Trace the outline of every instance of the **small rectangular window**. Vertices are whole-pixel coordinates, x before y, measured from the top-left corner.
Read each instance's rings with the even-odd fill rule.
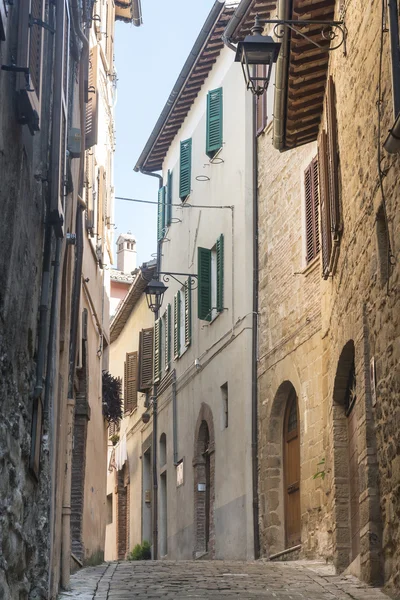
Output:
[[[218,88],[207,93],[207,99],[206,133],[206,154],[212,158],[222,146],[222,123],[223,119],[222,104],[223,99],[222,94],[222,88]]]
[[[113,494],[108,494],[107,497],[107,525],[111,524],[113,521]]]

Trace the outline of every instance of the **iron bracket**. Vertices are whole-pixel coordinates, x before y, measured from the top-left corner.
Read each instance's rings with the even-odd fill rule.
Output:
[[[182,286],[186,288],[187,286],[186,282],[182,282],[178,277],[187,277],[189,280],[189,285],[191,290],[197,289],[197,284],[198,274],[174,272],[159,272],[158,275],[162,275],[162,279],[165,283],[169,282],[171,278],[178,282]]]
[[[32,27],[32,25],[36,25],[43,28],[47,30],[52,34],[56,33],[55,32],[55,29],[51,27],[51,26],[40,19],[33,18],[31,14],[30,13],[28,24],[29,22],[29,27]]]
[[[273,32],[277,39],[281,39],[284,35],[284,29],[287,28],[298,34],[322,51],[330,52],[344,46],[344,55],[346,55],[346,29],[344,20],[336,21],[312,20],[282,20],[275,19],[263,21],[263,24],[274,24]],[[322,39],[332,42],[336,41],[334,45],[324,46],[319,43],[310,37],[306,33],[302,32],[301,28],[314,25],[321,26],[320,32]]]

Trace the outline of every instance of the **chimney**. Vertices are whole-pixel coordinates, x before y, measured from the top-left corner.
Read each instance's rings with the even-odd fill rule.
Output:
[[[119,235],[117,242],[117,270],[118,270],[124,273],[129,274],[136,269],[136,241],[134,236],[129,232],[128,233]]]

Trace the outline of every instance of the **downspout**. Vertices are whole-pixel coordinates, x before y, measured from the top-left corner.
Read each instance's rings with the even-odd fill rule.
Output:
[[[252,424],[251,433],[252,439],[251,443],[252,457],[252,486],[253,518],[254,554],[255,559],[259,558],[260,554],[259,523],[258,473],[258,383],[257,378],[258,356],[258,296],[259,292],[258,285],[259,264],[258,255],[258,154],[257,133],[256,110],[256,97],[254,96],[252,105],[253,109],[253,217],[253,295],[252,318]]]
[[[69,367],[67,410],[66,455],[66,461],[64,477],[62,519],[61,583],[63,589],[68,589],[70,584],[71,531],[70,521],[71,513],[71,489],[74,415],[75,408],[74,383],[79,316],[83,254],[83,204],[78,200],[83,186],[85,148],[85,119],[84,86],[85,73],[84,66],[89,59],[89,44],[88,40],[80,28],[80,12],[77,0],[73,0],[72,5],[72,19],[74,28],[82,44],[82,49],[80,58],[79,91],[80,124],[81,132],[81,147],[77,193],[78,199],[76,217],[76,243],[75,266],[71,312]]]
[[[153,486],[153,493],[152,502],[153,512],[152,516],[153,522],[153,560],[157,560],[158,554],[158,488],[157,465],[157,399],[157,390],[158,386],[154,382],[153,387],[152,401],[153,407],[153,419],[152,442],[152,464]],[[162,175],[145,170],[141,168],[139,169],[142,174],[151,176],[159,179],[159,189],[163,188],[163,179]],[[160,270],[161,262],[161,242],[157,241],[157,265],[156,269],[157,273],[157,278]],[[155,314],[155,322],[158,318],[158,310]]]
[[[275,80],[274,110],[273,127],[273,146],[280,151],[284,150],[285,142],[285,101],[287,82],[289,51],[289,30],[285,28],[282,40],[281,49],[276,63]],[[289,9],[288,8],[288,0],[279,0],[278,7],[278,19],[284,20],[288,18]]]

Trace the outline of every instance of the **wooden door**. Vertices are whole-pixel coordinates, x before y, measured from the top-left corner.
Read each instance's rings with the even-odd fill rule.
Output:
[[[301,523],[300,500],[300,437],[298,413],[298,405],[295,391],[292,389],[287,403],[284,422],[284,477],[285,511],[286,549],[300,544],[301,539]]]

